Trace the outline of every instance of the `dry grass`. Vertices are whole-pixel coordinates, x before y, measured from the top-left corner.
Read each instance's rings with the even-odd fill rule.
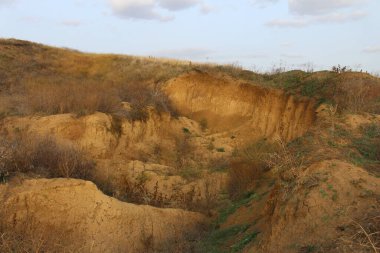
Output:
[[[86,54],[71,50],[59,49],[23,41],[11,40],[0,40],[0,96],[5,96],[11,98],[5,103],[3,99],[0,108],[0,114],[31,114],[38,113],[51,114],[71,112],[81,114],[87,114],[96,111],[111,113],[119,110],[121,101],[130,102],[133,110],[129,117],[139,119],[144,117],[144,112],[147,106],[153,106],[159,111],[172,111],[167,99],[160,91],[160,86],[163,82],[188,71],[198,66],[183,62],[129,56]]]
[[[27,253],[61,252],[86,252],[82,247],[67,243],[73,240],[72,230],[66,226],[63,222],[59,226],[45,225],[40,224],[37,220],[30,215],[21,219],[17,223],[11,222],[10,217],[4,209],[0,213],[0,252]]]
[[[368,112],[379,113],[380,111],[379,103],[380,93],[380,88],[379,81],[374,78],[353,78],[348,79],[344,79],[340,81],[340,85],[337,86],[335,98],[335,104],[343,110],[350,113],[355,113]]]
[[[95,163],[87,158],[84,153],[71,145],[59,143],[52,137],[46,137],[42,138],[36,137],[32,137],[21,135],[17,139],[8,141],[3,140],[1,144],[0,150],[2,150],[0,156],[0,172],[3,178],[10,176],[16,173],[36,174],[51,178],[63,177],[67,178],[92,179],[92,172],[95,167]]]
[[[112,113],[120,109],[120,105],[121,101],[116,88],[111,86],[93,84],[86,82],[79,83],[66,83],[65,85],[55,84],[28,83],[26,93],[27,109],[32,113],[40,112],[49,114],[75,113],[80,114],[90,114],[97,111],[107,113]]]
[[[377,212],[370,212],[365,215],[359,219],[353,220],[348,224],[340,229],[344,231],[343,235],[339,239],[337,243],[346,252],[361,252],[376,253],[380,252],[380,214],[377,210]]]

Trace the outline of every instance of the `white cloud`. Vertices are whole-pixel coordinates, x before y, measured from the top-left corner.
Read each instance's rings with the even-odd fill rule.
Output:
[[[158,2],[161,7],[166,9],[169,10],[174,11],[186,9],[197,5],[201,2],[198,0],[159,0]]]
[[[367,2],[367,0],[288,0],[289,8],[290,12],[299,15],[317,15],[329,13],[334,12],[339,9],[351,7],[358,5],[359,6]]]
[[[363,18],[368,15],[367,14],[367,13],[363,11],[352,11],[354,12],[346,13],[342,13],[336,12],[338,13],[332,13],[324,15],[320,15],[315,17],[314,20],[318,22],[331,22],[340,23],[358,20]]]
[[[362,11],[355,11],[348,13],[333,13],[322,15],[310,16],[294,17],[287,19],[277,19],[267,22],[266,25],[272,27],[288,27],[299,28],[315,24],[324,23],[342,23],[359,20],[367,16],[367,13]]]
[[[64,21],[60,23],[65,26],[77,27],[83,24],[82,23],[82,22],[78,20],[64,20]]]
[[[201,13],[206,15],[216,10],[217,9],[213,6],[206,4],[202,4],[200,8]]]
[[[162,21],[166,21],[171,19],[171,17],[164,16],[160,14],[156,11],[156,1],[152,0],[108,0],[115,14],[119,16],[124,18],[135,19],[154,19]]]
[[[0,0],[0,6],[4,5],[8,5],[13,3],[17,1],[15,0]]]
[[[271,27],[291,27],[298,28],[323,23],[342,23],[354,21],[361,19],[367,16],[367,12],[362,10],[370,0],[287,0],[288,3],[290,18],[280,18],[271,20],[265,24]],[[274,3],[280,0],[249,0],[253,3],[258,4]]]
[[[162,14],[162,11],[178,11],[186,9],[197,6],[200,6],[202,12],[206,12],[211,10],[210,7],[205,9],[205,5],[202,0],[108,0],[109,3],[114,13],[115,14],[123,18],[132,19],[140,19],[153,20],[168,21],[174,18],[172,15],[168,15]]]
[[[376,46],[374,46],[368,47],[364,49],[363,50],[364,53],[380,53],[380,45]]]
[[[310,20],[302,19],[296,18],[298,19],[275,19],[270,21],[266,23],[267,26],[274,27],[304,27],[308,25],[310,25]]]
[[[279,0],[250,0],[250,1],[252,4],[261,8],[265,7],[271,4],[273,4],[279,2]]]

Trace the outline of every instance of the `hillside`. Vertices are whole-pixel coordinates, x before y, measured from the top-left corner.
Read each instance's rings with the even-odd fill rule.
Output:
[[[323,71],[310,73],[295,71],[258,74],[236,67],[132,56],[91,54],[16,40],[0,40],[0,198],[3,204],[0,210],[0,252],[269,252],[377,252],[380,248],[380,79],[364,73]]]

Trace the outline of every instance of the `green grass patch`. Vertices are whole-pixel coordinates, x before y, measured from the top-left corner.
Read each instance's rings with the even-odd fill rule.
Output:
[[[224,223],[227,220],[229,216],[236,212],[239,208],[250,203],[250,202],[254,200],[259,199],[260,196],[257,194],[253,192],[250,192],[246,194],[245,197],[238,201],[233,203],[227,208],[221,211],[219,217],[217,221],[217,225]]]
[[[245,232],[249,229],[250,226],[246,224],[242,225],[237,225],[233,226],[223,229],[213,231],[211,234],[203,244],[201,247],[202,248],[202,252],[215,253],[223,253],[232,252],[229,250],[223,250],[223,247],[228,240]]]
[[[231,249],[232,249],[231,252],[238,252],[242,251],[245,247],[247,245],[255,239],[259,233],[260,232],[255,232],[245,235],[242,240],[241,240],[232,246]]]
[[[217,148],[216,150],[217,152],[221,152],[221,153],[225,152],[225,149],[223,148]]]

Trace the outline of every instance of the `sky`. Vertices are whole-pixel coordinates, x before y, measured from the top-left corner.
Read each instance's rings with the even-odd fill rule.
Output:
[[[54,46],[71,48],[86,52],[105,53],[115,53],[144,56],[151,56],[173,58],[199,62],[205,62],[240,65],[247,69],[259,71],[269,71],[274,68],[282,67],[288,69],[328,69],[339,64],[354,69],[380,74],[380,0],[63,0],[0,0],[0,37],[22,39]]]

